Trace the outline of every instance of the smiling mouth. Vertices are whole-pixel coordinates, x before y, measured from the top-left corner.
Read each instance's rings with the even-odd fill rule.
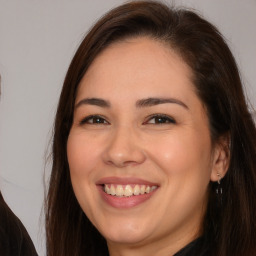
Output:
[[[106,194],[118,197],[128,197],[141,195],[150,193],[157,189],[157,186],[153,186],[137,184],[117,185],[119,184],[104,184],[103,186],[103,190]]]

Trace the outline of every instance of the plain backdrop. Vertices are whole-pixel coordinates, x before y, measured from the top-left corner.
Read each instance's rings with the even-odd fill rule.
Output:
[[[43,216],[44,180],[49,177],[50,163],[46,164],[45,156],[49,153],[48,147],[51,142],[51,131],[57,103],[65,73],[79,43],[90,26],[109,9],[125,1],[119,0],[12,0],[0,0],[0,73],[2,77],[1,86],[2,93],[0,103],[0,187],[6,200],[11,208],[22,221],[26,227],[40,255],[45,255],[44,220]],[[256,0],[194,0],[180,1],[166,1],[167,2],[190,7],[197,9],[205,17],[216,25],[224,35],[234,54],[240,68],[246,92],[255,109],[256,103],[256,29]]]

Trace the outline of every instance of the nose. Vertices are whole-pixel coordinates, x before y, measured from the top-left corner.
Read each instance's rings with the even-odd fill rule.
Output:
[[[107,164],[113,165],[120,168],[125,167],[131,165],[136,165],[140,164],[144,162],[146,158],[146,156],[142,147],[138,134],[136,135],[134,131],[128,127],[123,127],[113,131],[108,139],[108,142],[105,148],[103,155],[103,161]]]

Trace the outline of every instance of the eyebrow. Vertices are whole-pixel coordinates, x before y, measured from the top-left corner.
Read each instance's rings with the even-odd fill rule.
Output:
[[[181,101],[177,99],[173,98],[145,98],[147,99],[143,99],[136,101],[136,107],[140,108],[143,107],[149,107],[162,104],[170,103],[177,104],[187,109],[189,109],[187,105]],[[93,105],[105,108],[109,108],[111,105],[109,101],[99,98],[87,98],[80,100],[75,106],[76,109],[82,105]]]
[[[137,107],[149,107],[161,104],[172,103],[177,104],[187,109],[189,109],[187,105],[181,101],[177,99],[173,98],[148,98],[146,99],[142,99],[137,101],[136,104]]]
[[[109,108],[110,106],[110,102],[99,98],[86,98],[84,99],[83,99],[76,104],[75,107],[76,108],[80,107],[82,105],[93,105],[105,108]]]

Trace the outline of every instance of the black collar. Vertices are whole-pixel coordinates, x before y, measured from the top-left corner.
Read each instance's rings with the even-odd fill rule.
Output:
[[[203,243],[204,245],[203,239],[204,241],[203,237],[200,237],[198,238],[187,245],[179,251],[172,256],[208,256],[208,250],[204,248]]]

